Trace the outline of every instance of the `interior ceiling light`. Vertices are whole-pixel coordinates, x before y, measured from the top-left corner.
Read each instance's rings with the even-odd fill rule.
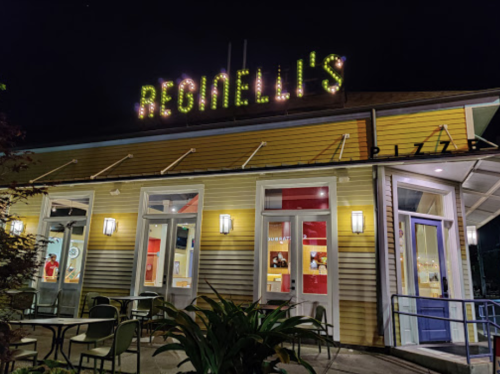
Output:
[[[443,169],[439,168],[435,169],[435,172],[439,172],[438,173],[443,171]]]

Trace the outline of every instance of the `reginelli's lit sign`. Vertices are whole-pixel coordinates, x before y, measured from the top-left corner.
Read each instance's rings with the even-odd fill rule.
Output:
[[[168,118],[176,112],[186,114],[190,113],[207,114],[213,111],[218,113],[231,107],[243,109],[251,104],[262,107],[274,108],[285,105],[290,102],[306,101],[308,95],[316,94],[320,91],[329,96],[336,94],[343,86],[343,73],[345,58],[335,54],[331,54],[321,59],[314,52],[310,52],[308,59],[298,59],[295,67],[286,72],[286,76],[279,66],[270,78],[259,68],[254,70],[246,69],[237,70],[235,76],[231,77],[225,72],[221,72],[212,77],[203,75],[198,81],[191,77],[185,77],[176,84],[172,81],[162,81],[161,86],[146,85],[142,87],[138,113],[139,119],[150,118]]]

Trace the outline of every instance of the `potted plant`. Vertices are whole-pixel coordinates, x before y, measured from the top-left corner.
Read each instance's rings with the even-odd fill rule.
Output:
[[[310,364],[298,356],[294,350],[283,347],[283,343],[297,338],[319,340],[334,344],[331,340],[313,331],[301,328],[302,324],[311,324],[321,329],[326,329],[320,322],[308,317],[298,316],[287,318],[286,313],[281,306],[267,315],[263,314],[258,302],[245,306],[226,299],[210,286],[216,295],[215,299],[202,295],[182,310],[167,302],[161,307],[169,317],[161,321],[158,330],[163,329],[164,339],[171,338],[170,342],[157,349],[154,355],[169,351],[184,351],[187,358],[178,364],[178,368],[189,362],[194,367],[194,371],[182,371],[178,373],[245,374],[286,373],[283,369],[277,368],[278,363],[295,362],[304,367],[311,373],[316,373]],[[198,299],[205,301],[210,307],[204,308],[193,304]],[[205,332],[190,314],[194,313],[200,320]]]

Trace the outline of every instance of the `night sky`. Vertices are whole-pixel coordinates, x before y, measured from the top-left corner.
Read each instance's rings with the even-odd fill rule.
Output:
[[[355,91],[472,90],[500,87],[500,3],[493,1],[473,1],[461,7],[460,2],[442,1],[425,2],[393,1],[256,2],[121,1],[44,1],[3,0],[0,4],[0,82],[6,83],[8,91],[2,94],[2,109],[6,111],[10,122],[27,130],[27,143],[40,144],[80,141],[90,138],[148,130],[148,125],[137,121],[135,107],[139,100],[141,86],[148,83],[157,86],[159,78],[177,80],[184,74],[213,76],[226,66],[228,41],[233,44],[232,69],[241,68],[243,39],[248,39],[248,66],[274,70],[278,64],[294,64],[298,58],[306,58],[311,50],[316,50],[321,57],[331,53],[347,56],[345,89]]]

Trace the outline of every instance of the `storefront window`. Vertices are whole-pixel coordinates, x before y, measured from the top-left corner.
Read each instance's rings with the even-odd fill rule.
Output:
[[[325,221],[315,222],[303,222],[303,237],[302,241],[303,247],[303,293],[308,294],[327,294],[327,234],[327,226]]]
[[[179,194],[151,194],[148,199],[147,214],[162,214],[185,213],[198,213],[198,193],[181,193]]]
[[[86,216],[89,209],[89,198],[54,198],[50,200],[50,217],[56,217],[79,216]]]
[[[144,279],[144,285],[147,286],[161,287],[163,283],[164,270],[166,253],[168,224],[149,224],[149,231],[145,274]]]
[[[398,206],[399,210],[431,215],[442,216],[444,215],[443,202],[443,195],[432,193],[409,189],[407,188],[399,187],[397,188],[398,194]]]
[[[418,274],[418,282],[419,296],[438,298],[442,297],[441,276],[439,253],[438,244],[437,227],[432,225],[415,224],[417,266]]]
[[[53,224],[50,228],[49,234],[48,236],[49,242],[47,246],[47,255],[44,266],[43,271],[43,275],[42,282],[56,283],[59,270],[59,264],[61,260],[62,249],[63,245],[64,233],[64,226],[61,224]]]
[[[265,189],[265,210],[290,210],[313,209],[329,209],[329,187],[305,187],[303,188],[293,188],[271,189]]]
[[[291,229],[290,221],[286,221],[282,222],[268,222],[268,243],[267,247],[268,251],[267,256],[268,261],[267,282],[267,291],[272,292],[290,292],[290,270],[291,266],[290,262],[291,234],[290,227]]]
[[[83,261],[82,262],[83,256],[84,241],[85,231],[85,227],[81,226],[79,227],[72,227],[71,232],[70,244],[68,253],[68,257],[64,281],[66,283],[78,283],[80,279],[82,269]]]
[[[175,247],[172,287],[183,288],[191,288],[192,278],[193,256],[195,241],[195,233],[196,225],[193,223],[188,223],[182,224],[176,224],[175,236],[176,234]]]

